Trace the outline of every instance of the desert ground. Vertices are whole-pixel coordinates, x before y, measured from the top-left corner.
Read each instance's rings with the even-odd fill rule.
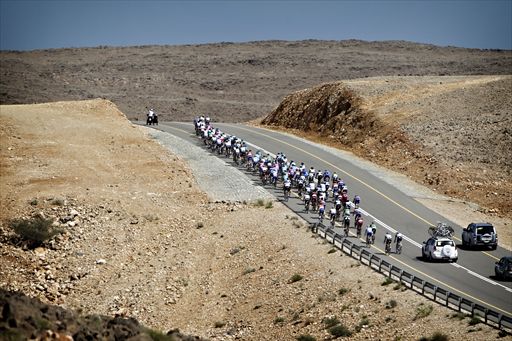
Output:
[[[413,180],[446,196],[444,201],[424,202],[462,226],[468,220],[491,220],[499,229],[501,245],[511,248],[510,196],[512,51],[461,49],[403,42],[321,41],[287,42],[282,41],[176,46],[109,47],[0,53],[0,289],[18,292],[81,315],[133,317],[146,327],[166,332],[177,328],[185,334],[216,340],[292,340],[310,336],[317,340],[332,338],[331,327],[344,325],[353,339],[414,340],[440,333],[452,339],[484,340],[503,336],[498,331],[435,304],[371,271],[312,235],[304,223],[278,203],[215,201],[200,189],[188,164],[151,138],[146,128],[133,125],[129,120],[144,119],[147,106],[155,107],[162,120],[190,120],[197,114],[209,113],[216,121],[261,123],[265,117],[277,118],[266,127],[283,130],[350,151],[380,165],[410,176]],[[339,87],[351,90],[360,113],[383,130],[372,130],[365,124],[352,126],[352,133],[363,131],[369,139],[343,139],[344,134],[326,134],[322,127],[306,127],[276,119],[300,105],[303,99],[294,92],[328,95]],[[13,219],[39,219],[49,219],[60,233],[35,249],[18,238],[8,223]],[[47,326],[66,335],[95,335],[96,329],[71,321],[67,329],[43,313],[49,323],[20,324],[25,337],[40,335]]]
[[[472,325],[469,318],[437,305],[395,283],[387,283],[384,277],[335,250],[323,240],[314,237],[303,222],[278,203],[263,206],[253,202],[214,202],[198,188],[192,173],[185,163],[149,137],[146,128],[132,125],[112,103],[104,100],[90,100],[79,102],[61,102],[49,104],[1,106],[1,222],[1,289],[18,291],[47,303],[73,310],[81,314],[132,317],[145,326],[166,332],[177,328],[184,333],[211,339],[288,340],[309,336],[318,340],[330,338],[332,325],[345,326],[353,340],[376,339],[417,339],[431,336],[437,332],[456,340],[461,338],[479,340],[499,337],[498,331],[482,324]],[[12,218],[46,217],[62,232],[42,247],[31,248],[18,239],[7,223]],[[62,335],[72,334],[74,324],[70,323],[70,330],[60,330]]]

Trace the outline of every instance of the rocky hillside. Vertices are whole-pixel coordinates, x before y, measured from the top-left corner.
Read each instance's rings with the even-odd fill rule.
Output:
[[[283,97],[292,92],[326,82],[378,76],[431,75],[478,75],[509,74],[512,68],[512,51],[483,50],[436,46],[399,41],[379,42],[368,42],[356,40],[338,41],[278,41],[172,46],[109,47],[41,50],[26,52],[0,51],[0,104],[34,103],[102,98],[110,99],[131,119],[144,118],[146,106],[154,106],[164,120],[189,120],[197,113],[208,113],[218,121],[231,122],[247,121],[267,114],[279,104]]]
[[[260,122],[271,127],[290,129],[299,134],[350,150],[365,158],[410,176],[416,180],[442,193],[480,204],[486,212],[512,217],[512,189],[510,181],[512,174],[512,96],[512,76],[450,76],[439,77],[428,76],[424,77],[381,77],[350,80],[324,84],[293,93],[286,97],[279,106]]]
[[[0,288],[0,309],[2,313],[0,320],[1,340],[57,340],[61,341],[84,340],[153,340],[186,341],[201,340],[201,338],[184,335],[177,330],[172,330],[165,334],[142,326],[135,319],[118,316],[91,315],[83,316],[75,312],[58,306],[46,304],[37,299],[32,298],[20,292],[10,292]]]

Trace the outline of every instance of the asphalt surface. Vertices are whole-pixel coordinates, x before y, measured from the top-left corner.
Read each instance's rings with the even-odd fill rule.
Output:
[[[229,134],[238,136],[248,143],[253,150],[260,149],[273,153],[284,152],[288,159],[298,163],[304,162],[307,167],[313,166],[317,169],[335,171],[348,186],[350,199],[356,194],[361,195],[361,207],[368,215],[362,214],[366,225],[375,219],[378,228],[375,245],[372,245],[370,251],[381,257],[385,257],[389,262],[438,286],[508,316],[512,316],[512,282],[502,281],[494,278],[494,263],[502,257],[511,255],[510,251],[500,247],[493,251],[485,249],[473,250],[463,249],[460,244],[462,228],[446,218],[427,208],[399,189],[362,168],[355,162],[293,136],[269,130],[236,124],[223,124],[219,123],[214,126]],[[459,258],[457,263],[427,262],[421,258],[421,243],[428,239],[427,229],[438,222],[445,222],[455,229],[454,239],[458,245]],[[194,144],[201,145],[201,141],[194,133],[193,124],[180,122],[161,122],[157,129],[170,133]],[[402,254],[385,255],[383,239],[386,229],[393,233],[398,230],[405,235]],[[283,203],[310,223],[318,222],[318,216],[313,213],[306,214],[302,203],[295,195]],[[268,190],[275,195],[278,200],[283,201],[282,190],[267,186]],[[259,181],[257,177],[247,172],[245,174],[255,182]],[[351,220],[351,234],[356,233]],[[332,202],[328,201],[326,211],[332,206]],[[342,229],[337,227],[335,231],[341,235]],[[355,236],[351,236],[353,242],[359,242]]]

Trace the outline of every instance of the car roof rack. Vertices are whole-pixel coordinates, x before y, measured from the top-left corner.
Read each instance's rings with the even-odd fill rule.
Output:
[[[450,238],[452,237],[454,233],[454,229],[450,226],[445,223],[439,222],[438,221],[437,226],[433,226],[429,227],[428,232],[431,237],[446,237]]]

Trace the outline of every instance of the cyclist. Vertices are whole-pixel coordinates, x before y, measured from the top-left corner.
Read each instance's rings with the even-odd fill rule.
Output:
[[[304,196],[304,200],[305,210],[307,214],[309,211],[310,200],[310,196],[307,192]]]
[[[341,201],[344,208],[348,207],[347,202],[349,201],[348,196],[346,193],[343,193],[341,196]]]
[[[355,195],[353,201],[353,203],[357,209],[359,207],[361,198],[360,197],[359,195]]]
[[[372,242],[374,240],[374,236],[373,229],[371,226],[372,225],[368,225],[366,229],[366,243],[368,247]]]
[[[304,163],[305,162],[301,162],[300,166],[299,167],[299,168],[302,173],[307,172],[306,167]]]
[[[323,222],[323,220],[325,212],[325,205],[320,205],[319,208],[319,218],[320,222]]]
[[[317,196],[316,192],[313,192],[312,190],[311,199],[312,210],[315,211],[316,211],[318,202],[317,200]]]
[[[353,213],[354,214],[354,218],[356,222],[359,218],[361,218],[362,215],[360,209],[358,208],[356,208]]]
[[[339,180],[338,175],[335,171],[332,175],[332,179],[333,185],[334,187],[334,184],[337,184]]]
[[[276,188],[278,177],[278,167],[275,167],[271,168],[271,182]]]
[[[350,223],[350,211],[349,209],[345,209],[344,211],[343,218],[343,223],[345,232],[345,236],[348,236]]]
[[[337,212],[335,207],[332,207],[330,210],[330,217],[331,225],[333,226],[335,225],[336,215],[337,217]]]
[[[287,178],[284,182],[283,186],[284,196],[286,201],[288,201],[289,195],[290,197],[291,185],[291,181]]]
[[[350,219],[350,214],[351,216],[350,208],[347,206],[346,206],[343,211],[343,217],[344,219],[348,217],[349,221]]]
[[[372,223],[370,225],[371,228],[373,233],[372,236],[372,243],[376,242],[375,241],[375,239],[377,228],[375,224],[376,223],[372,221]]]
[[[359,239],[361,236],[361,230],[364,222],[362,217],[360,215],[359,218],[355,219],[355,224],[357,236]]]
[[[339,220],[342,209],[342,204],[340,200],[336,200],[335,203],[335,207],[337,211],[336,218],[338,220]]]
[[[391,245],[393,237],[392,236],[390,232],[386,232],[386,233],[384,237],[385,249],[386,254],[389,254],[391,251]]]
[[[338,197],[339,193],[338,183],[334,183],[332,187],[332,193],[334,198]]]
[[[323,178],[324,182],[330,182],[330,179],[331,175],[329,171],[328,170],[324,170],[323,174]]]
[[[297,184],[298,195],[301,196],[303,191],[305,182],[305,178],[304,176],[300,176],[298,179]]]
[[[318,184],[320,184],[323,178],[323,173],[319,170],[316,175],[316,180]]]
[[[396,252],[397,254],[401,254],[402,246],[402,242],[403,236],[400,232],[396,231],[398,232],[395,235],[394,240],[396,244],[395,249],[396,247]]]

